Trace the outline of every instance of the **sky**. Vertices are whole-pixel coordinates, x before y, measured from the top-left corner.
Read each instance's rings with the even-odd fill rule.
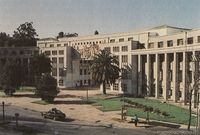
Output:
[[[101,34],[105,34],[123,32],[127,32],[137,30],[149,29],[157,26],[164,25],[168,25],[176,27],[195,29],[200,28],[200,0],[0,0],[0,32],[4,32],[12,36],[15,30],[22,24],[26,22],[33,22],[33,27],[35,28],[39,38],[56,37],[59,32],[70,33],[78,33],[79,36],[93,35],[96,30]]]

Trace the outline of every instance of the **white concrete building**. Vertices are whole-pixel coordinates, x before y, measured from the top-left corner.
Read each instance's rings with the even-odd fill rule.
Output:
[[[71,37],[55,39],[43,39],[38,41],[37,45],[41,51],[46,53],[51,59],[53,63],[53,68],[52,75],[57,78],[59,87],[64,88],[79,86],[83,86],[88,80],[91,85],[93,82],[89,80],[88,67],[88,62],[93,59],[94,54],[99,52],[100,49],[104,49],[108,50],[119,59],[120,64],[120,68],[127,66],[131,67],[131,72],[129,72],[129,78],[121,78],[113,85],[107,84],[107,89],[112,91],[123,92],[138,95],[143,95],[143,94],[157,98],[161,98],[167,100],[186,102],[188,101],[188,94],[190,87],[194,82],[193,76],[197,74],[196,69],[199,69],[199,64],[191,59],[192,56],[196,56],[199,61],[200,43],[200,29],[196,29],[196,30],[180,28],[163,25],[161,26],[146,30],[111,34],[96,35],[77,37]],[[196,88],[194,92],[198,92]]]

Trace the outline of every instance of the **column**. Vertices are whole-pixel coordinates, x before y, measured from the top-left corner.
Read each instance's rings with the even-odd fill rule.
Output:
[[[150,63],[151,65],[150,54],[147,54],[147,65],[146,69],[147,83],[147,96],[151,95],[150,94],[151,88],[151,69],[152,71],[151,67]]]
[[[183,87],[182,92],[182,100],[184,103],[185,106],[187,102],[186,99],[186,70],[187,72],[186,67],[186,58],[187,60],[186,54],[187,53],[183,52],[183,56],[182,67],[182,85],[183,85],[182,89]]]
[[[168,74],[168,70],[169,72],[168,66],[169,62],[168,61],[168,55],[166,52],[164,55],[164,59],[163,74],[163,81],[164,85],[163,96],[166,101],[168,98],[169,92],[168,94],[169,88],[169,81],[168,77],[169,79]]]
[[[178,56],[175,52],[174,55],[173,59],[174,57],[173,65],[173,79],[172,77],[173,81],[173,86],[172,97],[175,103],[176,101],[177,103],[177,95],[178,97],[177,92],[178,94],[177,89],[177,63],[178,59],[177,61]]]
[[[142,82],[142,59],[141,55],[138,55],[138,90],[137,95],[140,95],[141,94]]]
[[[160,63],[160,59],[159,54],[156,54],[155,68],[154,72],[155,70],[155,98],[159,98],[159,87],[160,73],[159,65]]]

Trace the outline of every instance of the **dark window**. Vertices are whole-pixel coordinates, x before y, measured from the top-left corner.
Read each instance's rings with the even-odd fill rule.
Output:
[[[191,37],[187,39],[187,43],[189,44],[193,44],[193,37]]]
[[[163,42],[158,42],[158,48],[162,48],[163,46]]]
[[[82,69],[80,69],[80,75],[82,75]]]
[[[169,40],[168,42],[167,40],[167,45],[168,47],[172,47],[173,45],[173,40]]]
[[[178,39],[177,41],[177,45],[183,45],[183,39]]]
[[[119,42],[123,42],[124,40],[124,38],[120,38],[119,41]]]

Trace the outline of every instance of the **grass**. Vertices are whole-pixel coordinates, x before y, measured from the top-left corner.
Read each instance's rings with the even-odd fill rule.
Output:
[[[187,125],[188,123],[189,110],[187,109],[181,108],[181,107],[165,103],[161,103],[160,101],[149,99],[140,98],[136,98],[126,97],[126,99],[128,99],[134,102],[145,105],[150,106],[154,108],[158,108],[161,112],[165,111],[168,115],[169,113],[171,117],[164,117],[160,115],[153,113],[149,113],[149,117],[151,120],[155,120],[169,122],[180,124],[184,124]],[[122,105],[127,104],[129,103],[120,102],[121,98],[110,98],[104,99],[98,98],[99,96],[97,95],[92,98],[89,98],[89,103],[90,101],[93,106],[98,106],[99,109],[103,111],[118,111],[120,112]],[[133,108],[128,108],[127,111],[127,115],[129,116],[133,116],[136,114],[141,118],[146,118],[147,116],[147,112],[142,111],[144,110]],[[195,112],[191,112],[193,113],[191,123],[193,126],[196,124],[196,117],[194,116]],[[102,98],[102,95],[101,96]]]
[[[14,130],[18,132],[22,132],[23,134],[32,135],[48,135],[48,134],[35,129],[25,126],[17,126],[19,127],[14,127]]]
[[[39,101],[33,101],[32,103],[40,104],[41,105],[47,105],[51,103],[41,100],[37,100]]]

